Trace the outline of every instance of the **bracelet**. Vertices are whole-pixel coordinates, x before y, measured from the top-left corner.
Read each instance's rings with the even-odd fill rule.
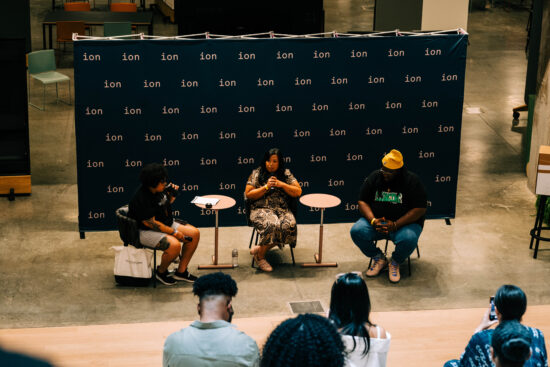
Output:
[[[175,228],[173,232],[172,231],[172,236],[176,236],[174,235],[178,232],[177,231]]]
[[[372,227],[373,224],[374,226],[374,222],[376,221],[376,219],[374,216],[370,223]]]
[[[264,186],[265,190],[266,191],[270,190],[269,189],[268,185],[267,184]]]

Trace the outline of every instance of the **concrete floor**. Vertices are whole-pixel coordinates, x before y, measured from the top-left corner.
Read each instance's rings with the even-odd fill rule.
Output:
[[[526,291],[530,304],[550,304],[547,279],[550,279],[550,251],[541,251],[536,261],[528,249],[530,229],[534,221],[534,196],[526,187],[526,179],[521,162],[521,133],[511,132],[511,109],[523,103],[526,62],[524,50],[528,12],[520,7],[505,4],[520,4],[520,0],[512,0],[483,11],[472,10],[469,20],[470,43],[466,74],[465,107],[481,107],[482,114],[464,114],[456,218],[449,227],[441,220],[427,221],[420,243],[421,258],[412,257],[413,276],[408,277],[404,265],[402,282],[392,286],[385,275],[367,281],[373,302],[373,311],[391,311],[483,307],[499,285],[506,283],[517,284]],[[88,233],[85,240],[79,240],[77,217],[77,198],[73,107],[55,103],[50,99],[45,113],[29,108],[33,196],[19,197],[12,202],[0,197],[0,328],[9,328],[144,322],[195,319],[196,310],[190,284],[179,284],[174,287],[122,288],[115,285],[112,273],[114,253],[109,247],[120,244],[117,232]],[[366,269],[368,262],[348,237],[351,223],[325,225],[325,260],[339,262],[339,268],[307,269],[291,266],[289,250],[273,251],[268,258],[276,268],[272,274],[260,273],[250,267],[250,257],[247,252],[250,229],[245,227],[221,228],[221,261],[230,261],[230,249],[239,248],[239,268],[227,271],[238,281],[239,293],[234,303],[238,318],[268,315],[290,315],[287,301],[320,300],[326,308],[334,275],[341,272]],[[373,1],[347,0],[325,0],[326,30],[349,31],[367,31],[372,29]],[[317,245],[318,225],[300,225],[296,259],[298,263],[311,261]],[[41,19],[51,5],[50,0],[31,0],[33,44],[35,50],[41,48]],[[206,273],[195,269],[199,263],[208,263],[212,251],[213,228],[201,228],[201,242],[190,268],[196,274]],[[157,34],[174,36],[177,28],[157,17],[155,27]],[[59,56],[58,65],[70,65],[71,57],[69,52]],[[38,86],[34,85],[32,98],[40,98]],[[62,72],[72,75],[71,68],[63,68]],[[525,112],[520,123],[525,125]]]

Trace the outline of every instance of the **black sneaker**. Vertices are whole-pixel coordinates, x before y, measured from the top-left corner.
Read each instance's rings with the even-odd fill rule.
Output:
[[[172,278],[178,280],[185,281],[190,283],[194,283],[198,278],[195,276],[189,273],[187,269],[182,273],[181,273],[177,271],[172,275]]]
[[[171,276],[170,278],[167,270],[165,273],[159,273],[157,268],[155,273],[156,279],[157,279],[162,283],[169,286],[174,285],[178,282],[173,278]]]

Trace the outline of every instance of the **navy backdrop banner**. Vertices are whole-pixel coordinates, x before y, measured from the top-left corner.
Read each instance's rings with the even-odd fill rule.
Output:
[[[175,214],[197,226],[214,226],[213,211],[197,208],[189,202],[195,195],[222,194],[235,198],[237,203],[233,208],[220,211],[220,226],[245,225],[243,194],[247,178],[267,149],[279,146],[286,158],[286,165],[302,185],[304,193],[330,193],[342,199],[341,205],[325,212],[325,222],[352,222],[358,219],[357,201],[360,186],[369,172],[380,167],[382,156],[392,148],[400,150],[409,169],[419,174],[428,191],[428,218],[454,217],[459,159],[467,35],[458,35],[316,38],[165,40],[83,40],[75,42],[75,115],[77,150],[79,216],[79,231],[111,230],[116,228],[115,209],[127,203],[139,184],[139,171],[148,162],[161,162],[167,167],[171,180],[184,190],[173,205]],[[320,216],[317,210],[300,205],[297,223],[319,223]]]

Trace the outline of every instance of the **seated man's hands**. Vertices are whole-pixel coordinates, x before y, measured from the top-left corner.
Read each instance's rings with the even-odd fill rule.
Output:
[[[397,230],[397,227],[395,222],[390,220],[386,220],[385,217],[381,217],[383,218],[377,218],[373,223],[376,230],[376,231],[385,235],[389,234],[389,233]]]

